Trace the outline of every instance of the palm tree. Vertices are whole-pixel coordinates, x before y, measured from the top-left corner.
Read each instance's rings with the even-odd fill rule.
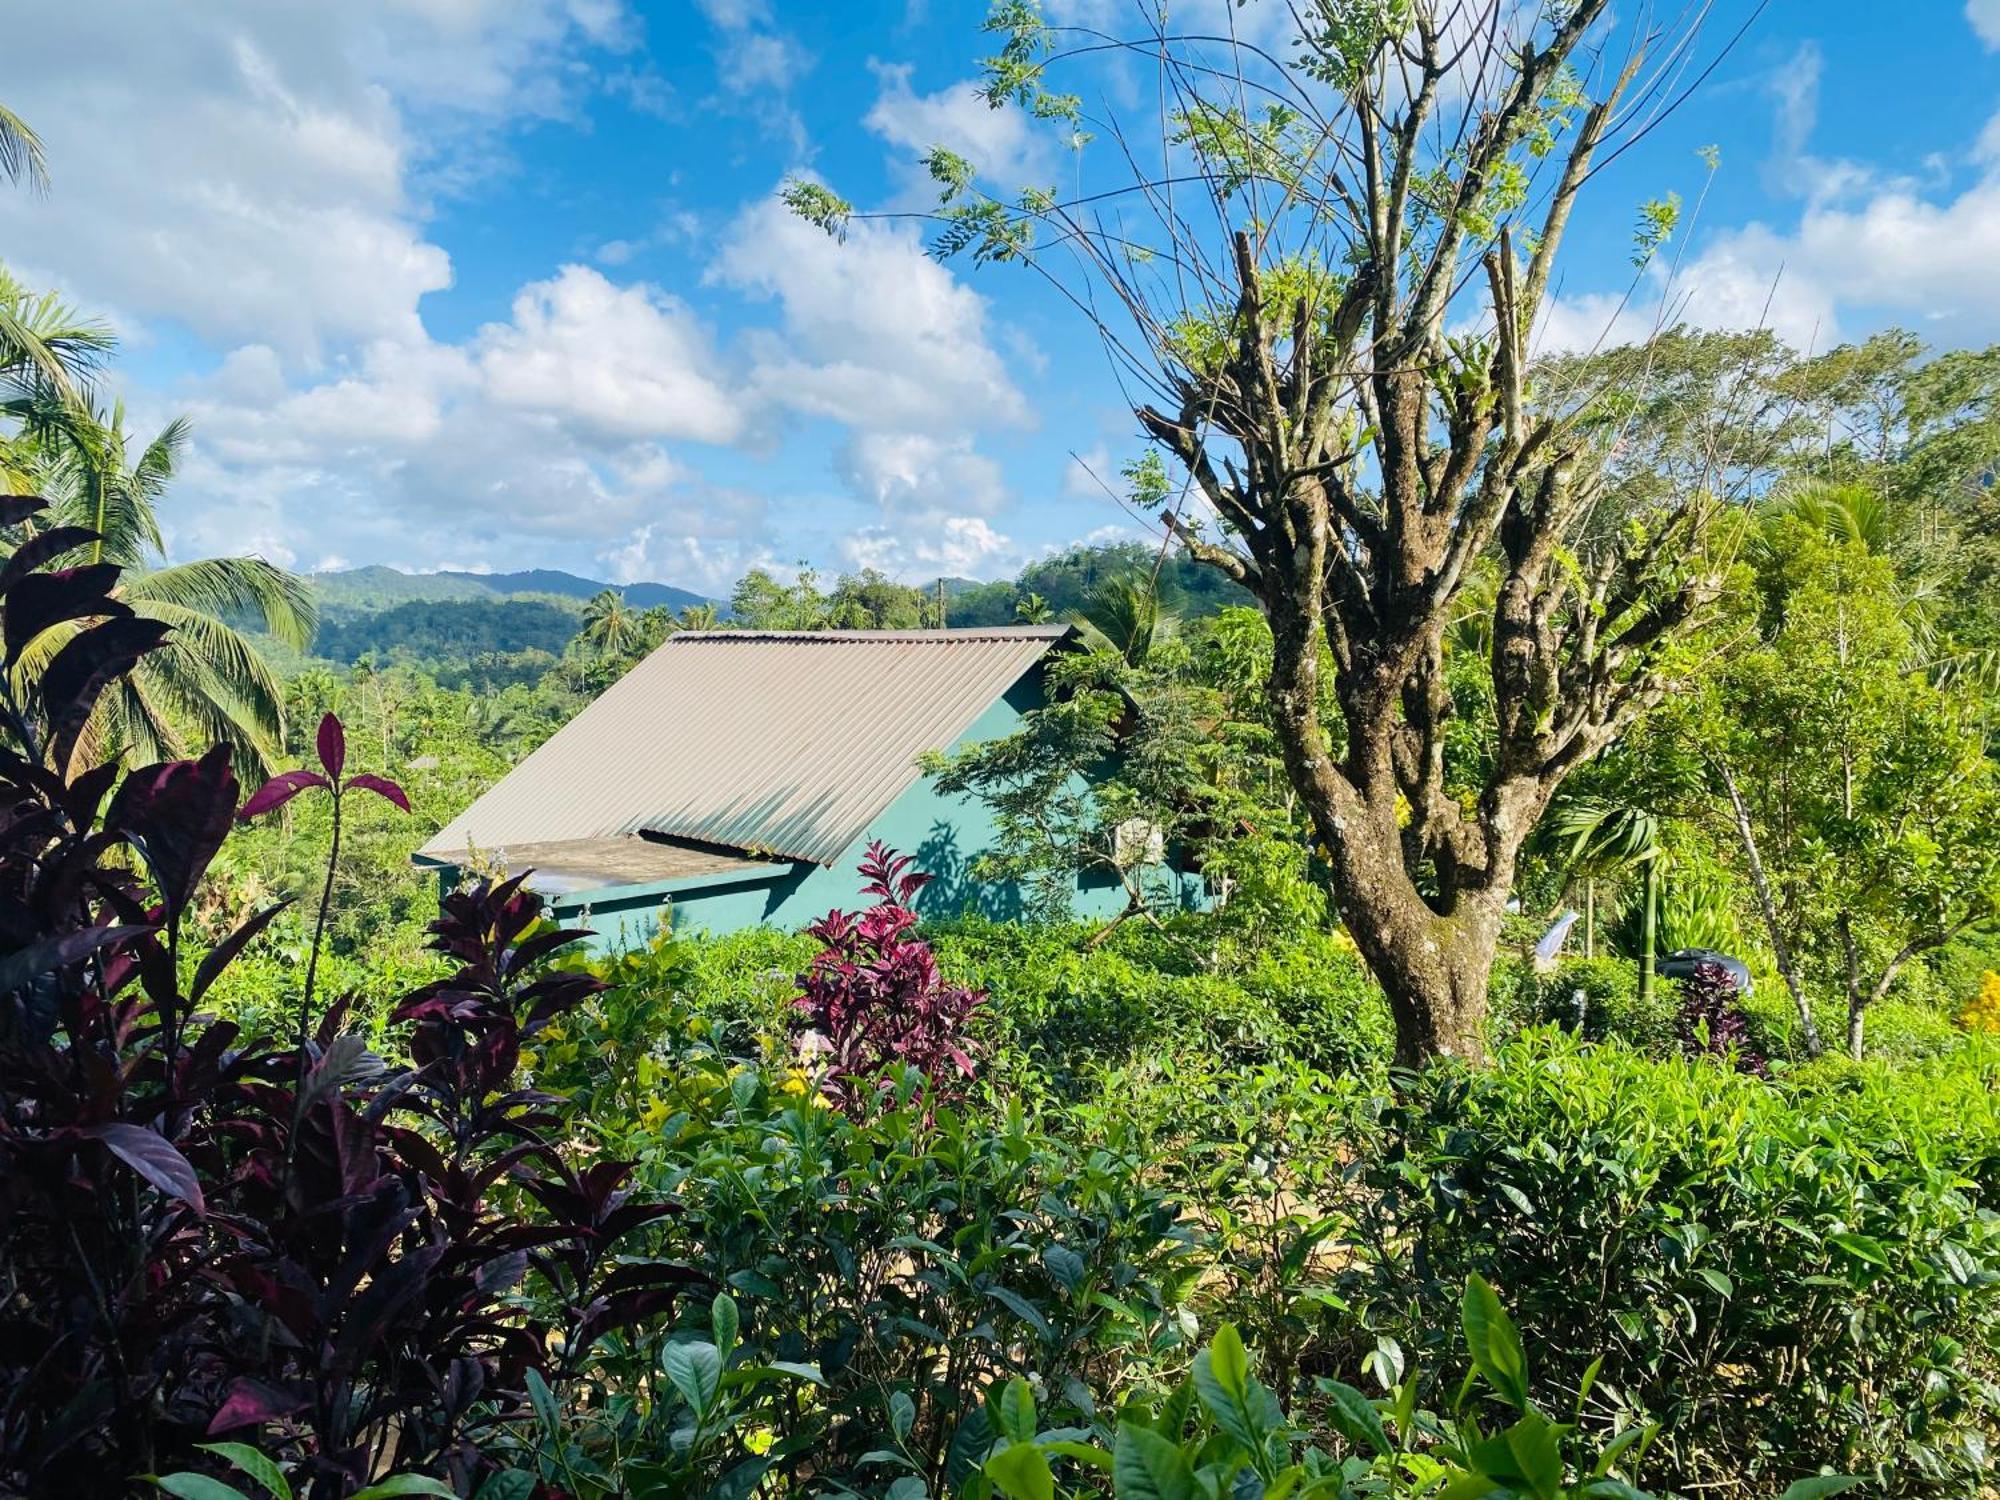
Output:
[[[1155,643],[1170,635],[1176,622],[1174,614],[1161,603],[1155,585],[1149,580],[1130,575],[1103,579],[1090,590],[1075,617],[1085,640],[1095,648],[1112,650],[1131,666],[1140,666],[1147,660]]]
[[[0,265],[0,416],[10,420],[15,431],[0,437],[0,493],[30,492],[43,441],[60,436],[83,407],[89,378],[115,342],[109,327],[101,322],[81,316],[50,294],[34,294]]]
[[[591,597],[584,609],[584,625],[577,639],[600,657],[621,656],[636,647],[643,639],[643,625],[640,615],[628,605],[622,593],[615,589],[606,589]]]
[[[1596,927],[1595,880],[1637,868],[1643,872],[1638,988],[1640,1001],[1650,1000],[1653,988],[1660,868],[1663,861],[1660,820],[1649,810],[1624,804],[1580,798],[1563,802],[1552,810],[1544,826],[1549,838],[1567,843],[1564,873],[1584,878],[1586,956],[1594,956]]]
[[[86,527],[100,536],[77,554],[84,561],[114,563],[124,571],[115,595],[140,615],[172,626],[165,648],[147,655],[102,701],[77,750],[86,761],[118,753],[142,761],[179,757],[197,745],[228,743],[246,774],[267,769],[284,750],[284,688],[255,644],[234,622],[249,621],[292,649],[307,649],[317,626],[317,607],[306,581],[260,558],[219,558],[168,564],[157,508],[181,461],[189,432],[184,418],[174,421],[134,456],[125,430],[122,406],[105,416],[79,404],[62,416],[58,432],[36,443],[35,487],[52,501],[41,525]],[[45,630],[22,655],[15,671],[31,679],[76,630],[73,623]]]
[[[1895,513],[1881,495],[1864,484],[1811,479],[1786,486],[1773,502],[1772,513],[1798,519],[1836,541],[1857,544],[1877,555],[1885,554],[1894,536]]]
[[[710,601],[684,606],[678,615],[677,629],[684,631],[704,632],[716,630],[719,624],[719,615],[716,605]]]
[[[1048,600],[1040,594],[1032,591],[1017,599],[1014,612],[1016,621],[1022,624],[1037,625],[1047,623],[1052,617],[1053,612]]]
[[[33,189],[45,191],[48,185],[47,163],[42,141],[20,116],[0,105],[0,177],[17,184],[25,180]]]

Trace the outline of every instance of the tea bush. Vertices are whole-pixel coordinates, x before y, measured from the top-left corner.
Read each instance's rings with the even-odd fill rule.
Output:
[[[1756,1490],[1825,1464],[1864,1475],[1884,1493],[1970,1493],[1986,1470],[2000,1410],[2000,1196],[2000,1049],[1968,1048],[1926,1064],[1823,1065],[1775,1086],[1710,1063],[1649,1060],[1615,1044],[1588,1049],[1550,1033],[1507,1048],[1488,1071],[1434,1070],[1418,1080],[1365,1141],[1348,1212],[1357,1260],[1333,1279],[1337,1303],[1363,1331],[1433,1355],[1455,1289],[1476,1272],[1504,1290],[1529,1336],[1546,1350],[1551,1392],[1573,1386],[1594,1352],[1606,1359],[1588,1422],[1660,1421],[1656,1473],[1675,1486]],[[1355,1348],[1350,1329],[1331,1336],[1338,1349]]]

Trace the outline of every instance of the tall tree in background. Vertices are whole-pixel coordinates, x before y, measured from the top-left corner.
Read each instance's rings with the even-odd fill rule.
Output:
[[[1707,762],[1723,794],[1721,809],[1742,849],[1769,941],[1798,1014],[1807,1052],[1821,1050],[1810,1001],[1814,992],[1844,996],[1848,1050],[1861,1055],[1866,1014],[1916,959],[1975,927],[2000,923],[2000,774],[1988,751],[1985,707],[1974,688],[1932,682],[1899,602],[1895,569],[1858,539],[1832,534],[1810,508],[1778,511],[1764,523],[1761,615],[1754,638],[1672,711]]]
[[[582,644],[600,657],[624,656],[640,644],[645,634],[645,625],[640,612],[631,607],[619,589],[604,589],[590,598],[583,611],[584,623],[578,638]]]
[[[1130,38],[1048,24],[1028,0],[1002,0],[989,23],[1001,46],[989,63],[988,99],[1021,106],[1079,144],[1093,132],[1113,143],[1121,180],[1074,194],[989,192],[972,162],[938,148],[929,165],[942,190],[936,250],[1035,266],[1094,324],[1131,389],[1141,431],[1176,463],[1193,495],[1161,516],[1186,550],[1248,590],[1270,621],[1274,647],[1267,691],[1287,771],[1331,860],[1333,893],[1345,924],[1392,1001],[1401,1062],[1481,1055],[1489,973],[1521,845],[1561,782],[1659,695],[1665,649],[1720,587],[1700,540],[1722,476],[1699,475],[1592,530],[1620,420],[1599,388],[1536,379],[1529,345],[1573,206],[1599,159],[1656,122],[1688,68],[1693,38],[1608,20],[1608,0],[1525,7],[1494,0],[1314,0],[1289,7],[1297,35],[1272,46],[1234,38],[1235,8],[1204,36],[1156,28]],[[1452,786],[1444,750],[1455,703],[1446,681],[1444,637],[1467,579],[1484,556],[1494,562],[1487,763],[1477,786]],[[1055,78],[1121,52],[1157,81],[1158,118],[1091,117]],[[855,212],[826,186],[799,180],[786,190],[792,208],[837,233]],[[1671,228],[1673,209],[1648,208],[1642,254]],[[1322,715],[1322,676],[1330,672],[1337,723]]]

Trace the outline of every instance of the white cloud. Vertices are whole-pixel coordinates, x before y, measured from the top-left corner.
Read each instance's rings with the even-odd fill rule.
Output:
[[[920,158],[939,145],[965,158],[998,189],[1010,194],[1030,185],[1046,185],[1053,163],[1049,139],[1022,109],[1010,104],[994,109],[969,80],[929,94],[917,95],[910,86],[911,66],[870,63],[882,90],[865,119],[865,124],[886,141]]]
[[[992,515],[1004,507],[1008,498],[999,464],[975,451],[970,437],[941,438],[922,434],[865,432],[856,435],[838,454],[835,465],[852,490],[890,512],[902,515]]]
[[[409,185],[422,172],[451,177],[454,151],[475,141],[487,148],[497,123],[562,113],[570,106],[575,48],[619,42],[624,9],[608,0],[355,0],[338,5],[281,6],[238,0],[200,9],[81,0],[42,8],[8,32],[9,104],[44,135],[55,181],[50,196],[0,195],[0,239],[15,266],[141,320],[172,320],[206,339],[265,343],[289,361],[314,361],[345,339],[415,338],[418,299],[451,283],[449,256],[425,234],[424,207]]]
[[[915,233],[866,223],[854,225],[843,244],[801,220],[771,199],[740,215],[709,275],[714,281],[779,302],[783,331],[753,341],[750,385],[764,403],[870,430],[948,432],[1029,425],[1033,413],[987,338],[987,303],[926,254]]]
[[[1010,538],[995,531],[983,517],[955,516],[940,518],[934,525],[923,528],[876,526],[862,528],[845,539],[842,554],[849,568],[874,568],[907,582],[942,576],[990,577],[1008,570],[1018,562],[1018,552]]]
[[[590,268],[570,264],[553,279],[524,287],[513,303],[513,323],[484,330],[479,339],[479,365],[486,393],[499,404],[566,418],[572,429],[618,439],[679,437],[724,444],[741,435],[745,421],[739,401],[709,376],[717,362],[706,336],[682,303],[645,286],[618,287]]]
[[[1966,0],[1965,11],[1968,22],[1989,49],[2000,49],[2000,0]]]

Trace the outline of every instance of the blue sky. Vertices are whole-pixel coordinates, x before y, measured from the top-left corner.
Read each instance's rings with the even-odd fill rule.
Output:
[[[14,9],[0,66],[0,99],[35,124],[51,150],[53,193],[0,195],[0,255],[19,273],[114,321],[127,342],[114,381],[141,429],[188,412],[197,442],[166,514],[176,555],[251,550],[295,566],[554,567],[721,591],[750,564],[878,565],[903,577],[995,576],[1074,540],[1140,532],[1096,482],[1139,449],[1096,341],[1022,271],[927,260],[912,228],[866,227],[836,246],[778,211],[771,194],[790,172],[819,174],[865,206],[915,203],[921,150],[946,142],[1015,183],[1078,170],[1014,113],[993,113],[971,95],[985,0],[677,0],[202,0],[68,0]],[[2000,342],[2000,0],[1773,0],[1693,99],[1604,175],[1573,233],[1546,339],[1590,342],[1607,324],[1642,332],[1665,295],[1692,322],[1770,323],[1800,346],[1823,347],[1899,322],[1941,345]],[[1636,204],[1667,189],[1702,192],[1697,148],[1714,144],[1722,163],[1680,244],[1671,286],[1652,278],[1620,316]],[[1047,0],[1051,15],[1116,19],[1134,0]],[[1749,15],[1751,0],[1716,0],[1705,57]],[[1277,0],[1251,0],[1241,25],[1276,25]],[[1115,105],[1121,82],[1105,77],[1087,103]]]

